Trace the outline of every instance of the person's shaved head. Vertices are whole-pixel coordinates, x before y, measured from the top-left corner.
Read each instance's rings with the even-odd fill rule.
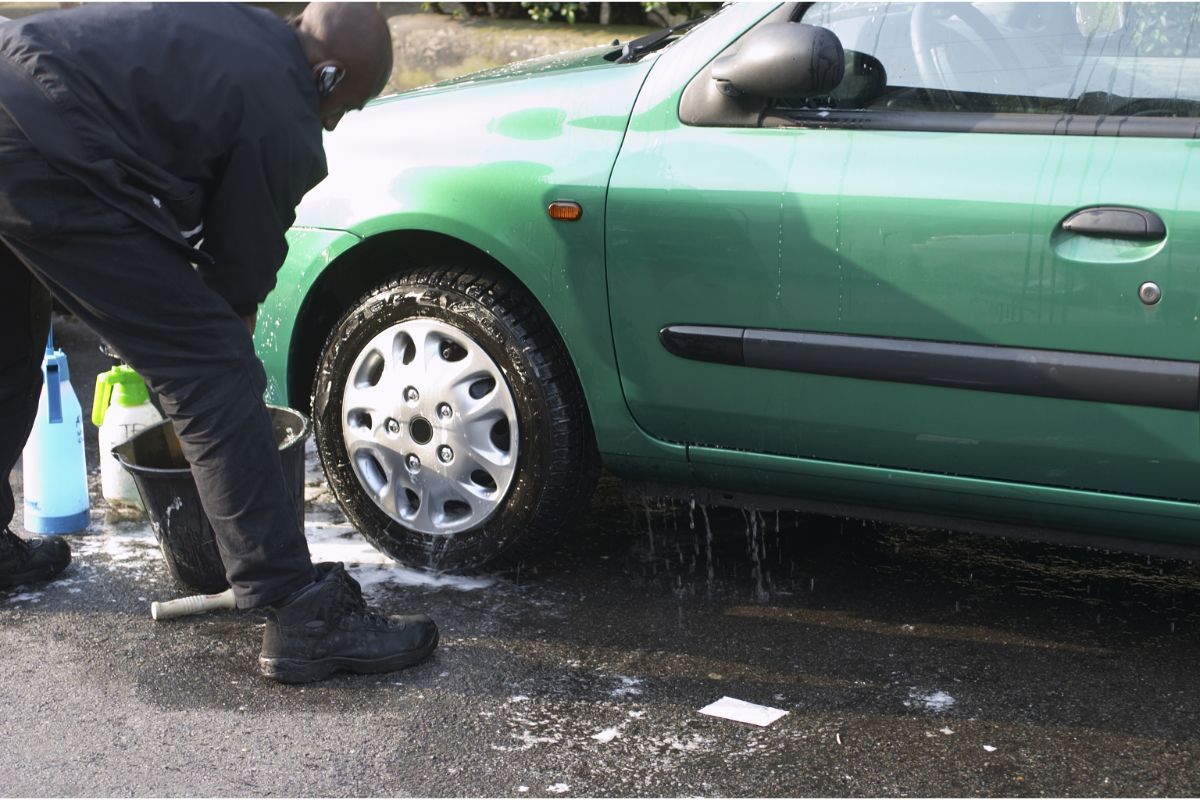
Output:
[[[336,72],[331,72],[335,86],[330,93],[322,97],[319,112],[326,130],[333,130],[346,111],[361,108],[367,101],[381,93],[386,86],[391,74],[393,55],[392,40],[386,19],[373,3],[310,3],[292,23],[319,86],[323,75],[331,66]]]

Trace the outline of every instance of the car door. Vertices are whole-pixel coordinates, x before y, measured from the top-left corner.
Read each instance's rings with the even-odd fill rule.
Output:
[[[1175,499],[1200,500],[1200,433],[1197,412],[1200,317],[1200,173],[1192,157],[1200,107],[1200,30],[1193,7],[1171,7],[1169,17],[1137,9],[1101,14],[1088,4],[816,4],[799,21],[833,30],[846,50],[845,78],[830,95],[774,100],[755,122],[696,106],[688,95],[712,80],[711,61],[669,94],[663,64],[652,72],[613,173],[608,202],[608,266],[616,351],[629,409],[642,427],[659,438],[712,448]],[[758,24],[779,24],[785,7]]]

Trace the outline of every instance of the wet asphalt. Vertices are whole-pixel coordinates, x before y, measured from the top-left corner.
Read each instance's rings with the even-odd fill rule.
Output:
[[[0,796],[214,796],[1200,796],[1200,568],[1190,563],[775,512],[697,508],[628,496],[619,482],[605,477],[589,512],[535,559],[479,588],[385,584],[370,595],[388,612],[427,611],[440,623],[443,643],[430,661],[386,676],[343,676],[304,687],[279,686],[257,676],[255,666],[263,618],[259,613],[226,611],[157,624],[148,617],[148,601],[179,595],[159,557],[124,560],[103,543],[137,522],[116,519],[96,497],[89,533],[70,538],[79,555],[60,582],[0,593]],[[58,326],[82,403],[90,407],[90,376],[108,366],[85,331],[67,321]],[[778,708],[788,714],[763,729],[697,713],[724,696]],[[313,513],[338,517],[317,477],[308,486]]]

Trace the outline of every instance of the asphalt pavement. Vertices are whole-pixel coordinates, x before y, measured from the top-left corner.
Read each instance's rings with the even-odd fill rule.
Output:
[[[385,676],[344,676],[302,687],[277,686],[255,673],[263,615],[229,610],[162,623],[150,620],[149,602],[178,596],[146,521],[106,509],[95,490],[90,530],[70,538],[76,559],[59,582],[0,592],[0,708],[0,796],[93,796],[1191,796],[1200,795],[1200,569],[1189,563],[775,512],[698,508],[627,495],[618,482],[605,477],[587,516],[517,571],[467,579],[418,573],[388,562],[345,524],[310,457],[307,485],[309,539],[316,558],[346,560],[373,602],[389,612],[429,611],[442,627],[442,644],[431,661]],[[108,365],[85,330],[65,320],[58,327],[84,407],[90,407],[90,377]],[[771,725],[759,727],[698,713],[725,696],[787,711]],[[95,428],[89,428],[90,456],[95,466]]]

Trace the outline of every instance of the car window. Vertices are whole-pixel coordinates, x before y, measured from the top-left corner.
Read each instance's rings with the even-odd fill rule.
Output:
[[[1059,2],[929,3],[881,3],[833,2],[812,4],[800,21],[830,29],[839,37],[846,52],[845,79],[830,96],[779,101],[775,109],[879,110],[1145,117],[1200,117],[1200,3],[1063,3]]]

